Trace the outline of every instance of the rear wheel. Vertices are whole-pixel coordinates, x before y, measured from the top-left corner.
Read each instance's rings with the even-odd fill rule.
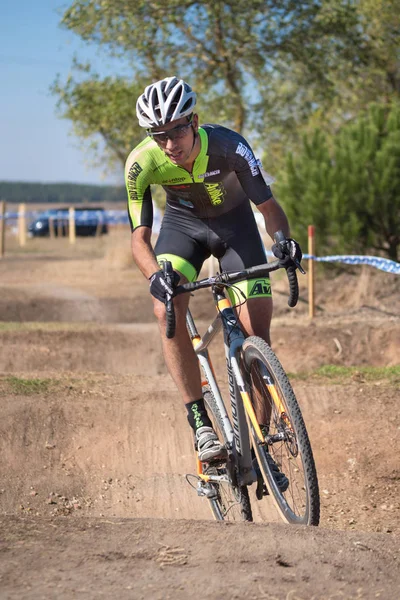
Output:
[[[251,423],[249,424],[255,453],[264,482],[283,520],[295,524],[318,525],[320,512],[319,490],[316,470],[311,447],[302,415],[290,383],[278,359],[267,343],[260,338],[253,336],[246,339],[243,345],[243,374],[249,386],[251,401],[265,441],[261,443]]]
[[[216,520],[239,521],[252,521],[253,519],[249,495],[247,486],[236,486],[233,482],[228,470],[226,461],[219,463],[205,465],[204,474],[211,476],[217,476],[222,479],[218,482],[208,482],[204,484],[207,498],[213,515]],[[214,430],[217,434],[221,442],[226,443],[227,439],[222,419],[214,397],[209,387],[207,386],[203,388],[203,396],[208,409],[209,415],[213,423]]]

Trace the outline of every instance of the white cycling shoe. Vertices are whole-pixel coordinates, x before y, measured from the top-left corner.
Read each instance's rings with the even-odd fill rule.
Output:
[[[202,426],[196,432],[196,441],[198,453],[198,457],[201,462],[208,462],[216,460],[221,460],[227,457],[227,453],[226,448],[222,445],[213,429],[207,426]]]

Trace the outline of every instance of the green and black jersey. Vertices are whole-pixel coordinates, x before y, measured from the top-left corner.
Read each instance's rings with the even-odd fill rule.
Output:
[[[229,212],[249,200],[258,205],[272,197],[271,189],[266,184],[260,170],[259,164],[246,140],[236,132],[218,125],[206,124],[199,128],[201,150],[194,163],[192,174],[173,163],[159,147],[155,141],[148,137],[139,144],[130,154],[126,162],[125,177],[128,194],[129,214],[132,230],[140,226],[152,227],[153,213],[150,185],[160,184],[166,191],[167,206],[201,219],[214,218]]]

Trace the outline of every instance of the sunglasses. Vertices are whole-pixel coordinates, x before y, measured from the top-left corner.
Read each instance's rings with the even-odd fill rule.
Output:
[[[182,139],[186,136],[187,131],[192,125],[192,116],[190,122],[186,124],[179,125],[167,131],[161,132],[154,132],[150,130],[147,131],[147,135],[156,141],[157,143],[164,144],[169,140],[173,141],[178,139]]]

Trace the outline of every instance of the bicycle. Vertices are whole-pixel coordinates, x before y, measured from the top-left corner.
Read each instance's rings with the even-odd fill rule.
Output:
[[[206,497],[210,504],[214,519],[253,521],[248,485],[256,484],[256,496],[259,501],[265,497],[271,497],[282,519],[289,524],[318,525],[320,512],[318,481],[312,450],[304,421],[292,387],[279,360],[265,340],[256,336],[245,337],[225,289],[246,278],[263,277],[282,267],[281,261],[276,260],[236,272],[224,272],[208,278],[178,286],[173,294],[192,293],[200,289],[211,288],[218,314],[201,338],[189,308],[186,317],[186,324],[205,379],[203,386],[204,398],[214,425],[215,430],[227,451],[227,459],[205,464],[197,460],[197,475],[186,475],[188,482],[197,489],[198,495]],[[221,394],[207,349],[222,328],[223,332],[230,399],[230,418]],[[286,267],[290,291],[288,305],[294,308],[298,299],[298,287],[296,267]],[[168,297],[166,302],[167,320],[167,337],[174,337],[175,321],[172,297]],[[162,267],[167,278],[172,271],[172,264],[167,262]],[[275,241],[283,244],[286,240],[281,232],[276,232]],[[190,480],[195,477],[196,487]],[[304,271],[298,263],[297,267]]]

